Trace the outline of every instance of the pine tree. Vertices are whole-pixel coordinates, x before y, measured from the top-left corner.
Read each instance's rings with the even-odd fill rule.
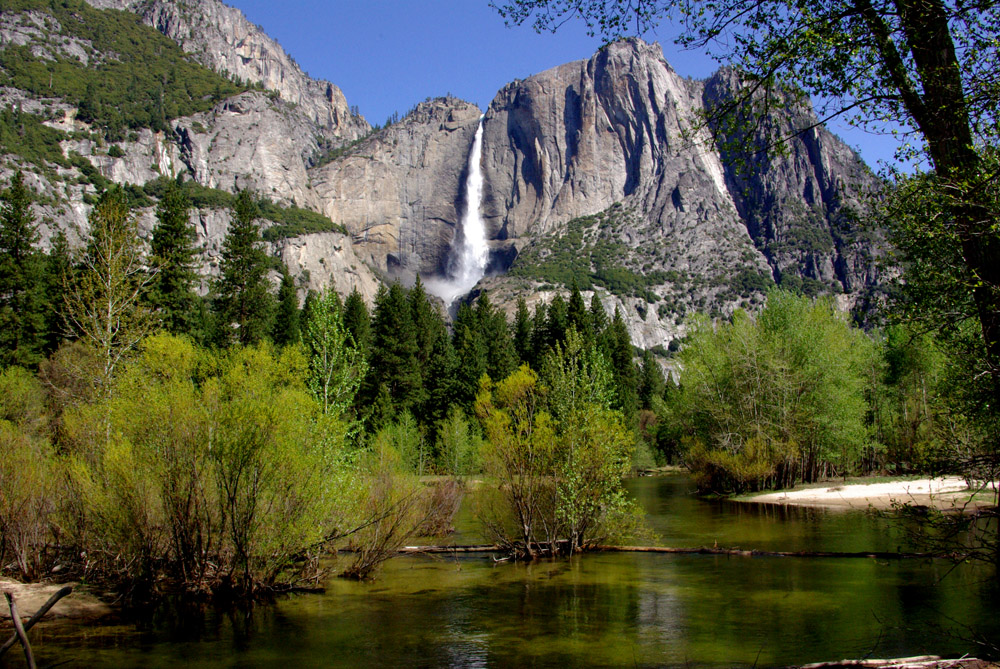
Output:
[[[188,334],[200,339],[203,335],[200,314],[201,309],[200,300],[193,288],[198,276],[195,271],[195,231],[189,220],[190,201],[176,181],[171,181],[157,206],[156,213],[158,223],[154,228],[151,243],[152,263],[158,270],[150,283],[149,303],[158,314],[165,329],[174,334]]]
[[[591,342],[593,339],[593,329],[591,319],[575,279],[572,281],[571,294],[567,310],[567,322],[569,327],[573,327],[583,338],[585,342]]]
[[[55,351],[64,338],[70,333],[71,329],[68,319],[66,300],[66,291],[74,282],[74,271],[72,255],[65,234],[60,230],[53,236],[50,250],[45,260],[44,273],[44,301],[46,306],[44,351],[47,355]]]
[[[223,245],[220,275],[214,285],[214,309],[217,316],[217,339],[221,345],[228,345],[234,341],[247,345],[258,343],[269,333],[273,310],[273,299],[268,289],[267,275],[268,261],[262,247],[260,232],[256,222],[260,215],[259,208],[249,191],[243,189],[237,196],[233,209],[233,220]]]
[[[540,368],[540,363],[546,350],[547,330],[547,305],[540,300],[536,305],[534,314],[532,320],[531,351],[530,358],[527,362],[532,369]]]
[[[39,362],[44,342],[45,318],[40,255],[34,248],[38,236],[31,207],[31,195],[24,182],[22,172],[17,172],[11,179],[10,187],[0,196],[0,365],[16,364],[31,367]]]
[[[346,328],[350,332],[357,347],[367,358],[371,342],[371,318],[365,301],[358,290],[354,288],[347,298],[344,305],[344,323]]]
[[[533,358],[531,341],[532,333],[532,329],[531,316],[526,303],[523,297],[519,297],[517,301],[514,325],[514,347],[520,362],[530,364]]]
[[[590,318],[593,334],[595,341],[599,339],[607,326],[607,316],[596,289],[591,298],[590,311]]]
[[[443,318],[430,302],[421,281],[418,276],[414,288],[409,291],[408,300],[410,306],[417,346],[417,360],[421,377],[421,389],[414,412],[418,421],[426,425],[432,424],[432,420],[428,417],[429,403],[429,388],[431,384],[431,373],[430,365],[435,344],[441,336],[447,337],[447,330]]]
[[[272,339],[277,346],[286,346],[297,344],[300,340],[300,315],[297,292],[294,281],[288,272],[286,267],[282,267],[282,279],[278,294],[278,301],[272,334]],[[339,305],[336,306],[339,314]]]
[[[556,344],[564,341],[569,324],[568,309],[567,303],[561,295],[557,294],[548,306],[548,311],[546,323],[545,346],[546,347],[544,352],[554,347]]]
[[[460,381],[461,395],[461,401],[465,407],[471,407],[478,389],[480,377],[487,372],[487,349],[479,329],[475,313],[466,303],[462,303],[459,307],[453,326],[453,347],[459,364],[457,374]]]
[[[602,351],[611,366],[614,379],[615,400],[614,407],[622,412],[626,420],[630,424],[635,420],[638,402],[637,397],[637,375],[633,359],[633,350],[629,333],[619,310],[616,308],[612,323],[606,328],[601,344]]]
[[[425,424],[435,426],[445,418],[451,406],[462,402],[464,395],[461,381],[459,377],[459,361],[451,340],[446,330],[441,330],[434,341],[428,365],[426,406],[421,413]]]
[[[639,371],[638,388],[638,409],[653,410],[653,398],[662,397],[665,389],[665,379],[661,367],[650,350],[644,350]]]
[[[418,349],[410,306],[407,301],[405,291],[395,282],[390,288],[381,287],[376,297],[372,326],[372,335],[369,372],[365,385],[365,395],[372,401],[377,400],[383,389],[391,401],[395,413],[410,409],[419,398],[423,386],[417,360]]]
[[[486,373],[493,379],[504,379],[517,368],[517,357],[510,331],[505,315],[493,306],[486,291],[483,291],[478,298],[475,310],[475,326],[485,347],[486,353]]]

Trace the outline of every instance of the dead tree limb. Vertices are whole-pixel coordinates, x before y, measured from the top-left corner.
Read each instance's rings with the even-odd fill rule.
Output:
[[[749,549],[710,547],[679,547],[598,545],[586,548],[584,552],[640,552],[649,553],[717,555],[745,557],[837,558],[863,558],[887,560],[910,559],[953,558],[952,554],[932,553],[886,552],[878,551],[846,552],[818,551],[772,551]],[[460,545],[452,546],[432,545],[430,546],[407,546],[400,549],[398,554],[484,553],[504,551],[499,545]]]
[[[36,669],[36,666],[32,651],[24,628],[21,621],[14,598],[9,592],[4,592],[5,596],[9,605],[11,616],[15,631],[15,635],[22,645],[26,660],[29,669]]]
[[[29,630],[62,598],[72,593],[72,586],[64,586],[50,597],[23,626],[25,634]],[[0,656],[7,652],[18,640],[16,632],[0,649]]]

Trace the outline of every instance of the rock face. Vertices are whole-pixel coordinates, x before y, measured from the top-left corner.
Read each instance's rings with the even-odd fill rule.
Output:
[[[273,200],[315,210],[319,208],[319,200],[310,188],[306,166],[319,149],[315,124],[298,113],[298,108],[261,92],[253,91],[231,98],[217,105],[212,111],[176,120],[174,140],[178,146],[180,159],[192,177],[202,185],[232,192],[247,188]]]
[[[361,116],[352,113],[341,90],[332,83],[308,77],[278,43],[249,21],[240,11],[217,0],[86,0],[93,6],[103,9],[117,9],[135,12],[148,24],[174,40],[186,51],[207,67],[240,79],[261,84],[264,88],[278,92],[283,99],[296,105],[304,115],[336,138],[347,141],[363,136],[371,128]]]
[[[774,283],[807,292],[841,293],[845,306],[878,280],[874,260],[881,240],[859,233],[854,221],[865,188],[876,183],[851,150],[820,126],[801,133],[782,155],[758,153],[738,171],[730,146],[763,147],[766,139],[755,134],[741,135],[702,121],[705,110],[733,99],[739,81],[725,69],[704,82],[681,78],[665,61],[660,47],[632,39],[611,44],[589,59],[566,64],[503,87],[484,114],[473,104],[452,98],[427,99],[398,122],[376,131],[350,109],[337,86],[308,78],[279,45],[235,10],[216,0],[86,0],[97,8],[132,11],[212,69],[265,87],[226,99],[210,111],[172,120],[167,132],[140,130],[112,147],[77,118],[67,101],[35,99],[16,89],[0,88],[0,100],[66,133],[62,153],[80,155],[109,180],[140,186],[163,175],[190,177],[205,186],[232,192],[247,187],[276,202],[322,212],[350,233],[317,233],[277,242],[270,249],[289,266],[303,290],[333,284],[343,293],[355,287],[371,299],[381,278],[404,280],[442,273],[465,206],[466,162],[481,117],[483,200],[479,205],[493,248],[493,275],[480,285],[510,308],[520,295],[535,303],[579,277],[588,296],[595,289],[608,310],[620,309],[638,346],[664,345],[683,332],[683,315],[694,310],[723,314],[741,306],[754,308]],[[28,182],[46,198],[36,207],[45,241],[57,227],[67,229],[71,240],[81,239],[94,192],[75,156],[71,166],[34,171]],[[37,45],[39,58],[96,58],[87,45],[63,38],[47,13],[0,11],[0,43]],[[193,214],[204,250],[204,288],[215,271],[229,212],[204,210]],[[791,100],[768,120],[790,133],[815,124],[813,111]],[[0,157],[0,178],[24,164],[17,156]],[[151,229],[152,212],[142,213],[143,229]]]
[[[877,282],[878,278],[872,256],[882,245],[879,236],[858,226],[857,215],[864,209],[863,199],[880,185],[853,152],[824,127],[816,125],[816,118],[810,108],[786,96],[786,106],[782,114],[768,114],[768,121],[781,136],[790,136],[798,132],[798,137],[784,145],[784,156],[768,150],[762,129],[750,133],[718,127],[716,134],[718,147],[726,165],[727,183],[741,217],[756,245],[765,254],[779,281],[795,284],[795,277],[838,286],[846,293],[856,292]],[[703,98],[705,107],[711,109],[731,99],[740,82],[733,71],[723,68],[705,83]],[[748,147],[737,154],[734,146]]]
[[[439,98],[421,103],[402,120],[382,130],[353,148],[348,154],[328,164],[311,170],[313,187],[322,204],[322,212],[335,221],[343,223],[353,235],[360,253],[382,272],[406,279],[417,273],[434,273],[444,269],[448,248],[461,213],[466,160],[481,113],[475,105],[452,98]]]

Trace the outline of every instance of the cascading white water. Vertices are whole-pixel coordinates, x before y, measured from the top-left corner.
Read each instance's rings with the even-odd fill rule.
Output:
[[[425,280],[427,291],[441,298],[449,307],[460,297],[468,293],[485,274],[489,257],[489,248],[484,224],[480,212],[483,184],[481,163],[483,120],[481,116],[468,159],[465,189],[465,206],[460,225],[452,241],[447,264],[447,276],[443,278],[433,277]]]

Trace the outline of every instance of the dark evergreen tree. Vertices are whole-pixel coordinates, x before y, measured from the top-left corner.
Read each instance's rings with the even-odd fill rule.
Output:
[[[200,299],[193,289],[198,276],[195,271],[195,231],[189,220],[190,201],[177,181],[171,181],[156,208],[158,223],[154,228],[151,242],[152,262],[157,271],[150,284],[148,299],[150,305],[158,315],[164,328],[171,333],[192,335],[199,340],[203,338]]]
[[[534,314],[532,319],[531,352],[529,364],[533,369],[540,369],[540,364],[546,350],[547,330],[547,305],[540,300],[536,305]]]
[[[371,336],[371,318],[366,304],[358,289],[354,288],[347,298],[344,305],[344,325],[352,337],[357,347],[367,358],[370,354]]]
[[[277,308],[272,331],[272,339],[278,346],[286,346],[295,344],[300,341],[300,315],[297,292],[294,281],[284,266],[282,272],[282,281],[279,288]]]
[[[531,316],[526,303],[523,297],[519,297],[517,301],[513,330],[514,344],[515,351],[521,363],[526,363],[530,365],[533,358],[532,339],[532,327]]]
[[[450,407],[455,404],[461,404],[466,397],[459,374],[460,364],[451,340],[446,330],[440,330],[433,344],[428,365],[427,384],[426,388],[427,396],[426,404],[421,414],[421,418],[425,425],[436,427],[446,416]]]
[[[515,370],[517,366],[517,357],[510,331],[509,325],[504,314],[492,305],[487,292],[483,290],[477,301],[475,311],[475,325],[486,352],[486,372],[491,379],[502,380]]]
[[[651,351],[645,350],[643,354],[639,371],[638,388],[638,409],[653,410],[653,398],[662,397],[665,389],[665,380],[662,369]]]
[[[417,357],[418,349],[411,309],[404,289],[395,283],[389,288],[381,287],[376,297],[371,332],[370,366],[365,384],[365,395],[371,402],[375,401],[383,390],[387,393],[395,414],[410,409],[421,399],[422,383]]]
[[[33,248],[38,236],[31,207],[31,195],[24,182],[22,172],[17,172],[0,198],[0,366],[15,364],[31,367],[40,361],[45,338],[44,286],[42,282],[42,255]]]
[[[460,381],[461,393],[461,401],[464,407],[471,407],[477,391],[480,379],[487,371],[487,349],[478,326],[476,314],[467,304],[463,303],[459,307],[453,326],[453,345],[459,364],[457,375]]]
[[[319,298],[319,294],[314,290],[310,289],[307,292],[300,311],[299,326],[300,324],[300,332],[304,331],[308,323],[310,311],[318,298]]]
[[[565,300],[561,295],[557,294],[549,304],[547,313],[545,342],[546,350],[553,348],[556,344],[564,341],[569,324],[568,311],[568,307]]]
[[[589,343],[593,341],[593,329],[591,319],[581,293],[574,278],[571,288],[571,293],[567,309],[567,322],[569,327],[574,327],[579,334],[583,337],[584,341]]]
[[[589,312],[592,330],[595,341],[599,340],[604,330],[607,326],[607,316],[596,289],[592,296]]]
[[[245,345],[257,343],[269,333],[273,311],[273,299],[270,293],[267,279],[268,263],[267,256],[263,250],[259,227],[256,222],[260,215],[259,207],[248,190],[242,190],[237,196],[233,209],[233,219],[223,245],[220,275],[214,284],[217,339],[219,344],[227,345],[235,341]]]
[[[633,358],[633,350],[629,333],[619,310],[616,308],[613,320],[605,330],[602,338],[601,347],[612,369],[615,396],[614,407],[620,410],[629,423],[633,422],[636,416],[638,402],[637,395],[637,375]]]
[[[44,264],[44,297],[46,308],[46,317],[44,350],[46,355],[51,354],[71,332],[67,318],[66,292],[74,280],[74,270],[73,257],[66,236],[60,229],[52,238],[51,247]]]

